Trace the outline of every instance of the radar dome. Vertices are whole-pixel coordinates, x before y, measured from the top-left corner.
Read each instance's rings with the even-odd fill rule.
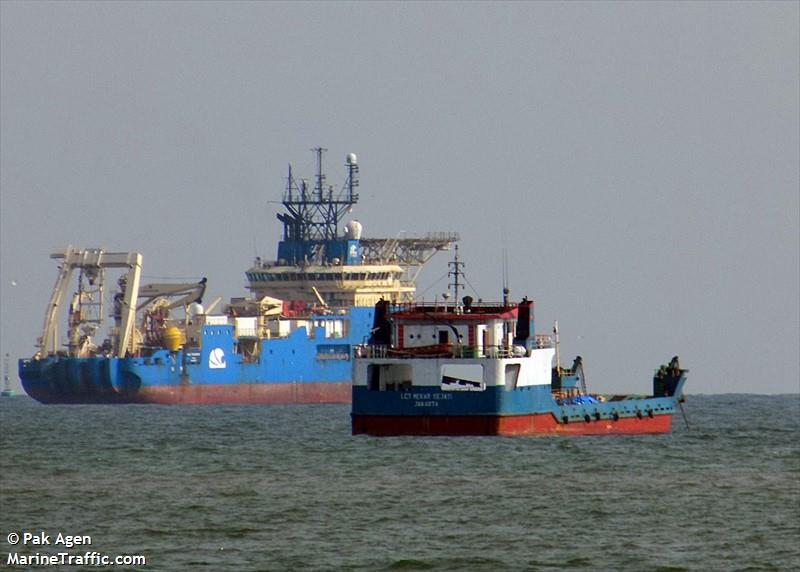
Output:
[[[362,233],[363,228],[360,222],[356,220],[352,220],[347,223],[345,228],[348,238],[355,240],[360,240]]]
[[[188,312],[190,317],[194,317],[199,315],[203,315],[205,312],[203,307],[200,303],[194,302],[188,306]]]
[[[357,165],[358,161],[357,160],[357,156],[356,154],[351,152],[347,156],[346,161],[348,165]]]

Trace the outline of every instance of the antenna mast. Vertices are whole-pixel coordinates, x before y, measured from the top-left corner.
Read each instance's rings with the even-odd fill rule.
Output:
[[[504,306],[508,306],[509,300],[510,289],[509,289],[508,266],[508,253],[506,248],[504,246],[503,251],[502,272],[503,298],[503,302]]]
[[[449,285],[453,290],[455,301],[456,312],[460,314],[462,307],[459,295],[462,285],[459,280],[459,278],[464,276],[462,269],[464,267],[464,263],[459,261],[458,250],[458,246],[456,243],[455,247],[454,260],[447,264],[452,268],[448,272],[448,277],[453,276],[453,281]]]
[[[341,189],[337,190],[327,184],[327,179],[323,167],[323,154],[328,150],[320,146],[313,149],[316,159],[316,170],[314,188],[310,189],[308,184],[304,179],[296,180],[290,164],[285,194],[282,202],[287,211],[276,216],[284,225],[284,241],[331,241],[339,238],[339,225],[346,212],[351,211],[353,206],[359,200],[356,191],[358,184],[358,166],[356,154],[350,153],[347,157],[346,162],[348,177]]]

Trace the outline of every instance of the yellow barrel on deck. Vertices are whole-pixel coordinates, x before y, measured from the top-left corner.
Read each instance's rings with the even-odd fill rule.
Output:
[[[164,332],[163,336],[164,342],[166,346],[169,350],[173,352],[178,350],[183,340],[183,336],[181,330],[174,326],[169,326]]]

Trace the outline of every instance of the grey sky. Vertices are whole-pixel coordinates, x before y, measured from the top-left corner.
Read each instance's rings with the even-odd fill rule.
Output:
[[[145,276],[209,277],[211,297],[244,295],[244,272],[256,254],[273,258],[280,228],[274,213],[289,161],[302,176],[313,175],[312,146],[323,145],[330,182],[342,182],[346,152],[357,152],[361,166],[361,200],[355,212],[369,237],[444,230],[459,231],[468,280],[485,300],[500,298],[503,247],[508,249],[512,295],[536,298],[539,331],[560,320],[563,356],[583,355],[591,390],[646,392],[653,368],[677,354],[691,371],[687,393],[800,392],[799,232],[800,158],[798,3],[366,3],[89,3],[1,2],[0,7],[0,350],[16,358],[32,355],[57,268],[48,253],[67,244],[144,252]],[[418,289],[425,290],[446,272],[447,255],[439,255],[426,267]],[[427,299],[444,290],[444,281],[428,289]]]

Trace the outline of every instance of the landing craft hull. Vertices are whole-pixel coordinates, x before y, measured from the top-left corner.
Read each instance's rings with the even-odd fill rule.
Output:
[[[525,356],[500,358],[448,357],[385,357],[381,354],[369,356],[368,349],[358,348],[354,363],[353,402],[351,417],[352,433],[380,436],[415,435],[502,435],[624,435],[668,433],[671,429],[673,417],[678,408],[687,370],[680,370],[676,357],[669,371],[655,377],[652,396],[577,394],[573,388],[582,372],[563,373],[556,379],[558,386],[554,391],[552,381],[557,375],[549,366],[553,355],[552,348],[535,349]],[[435,385],[419,383],[434,381]]]

